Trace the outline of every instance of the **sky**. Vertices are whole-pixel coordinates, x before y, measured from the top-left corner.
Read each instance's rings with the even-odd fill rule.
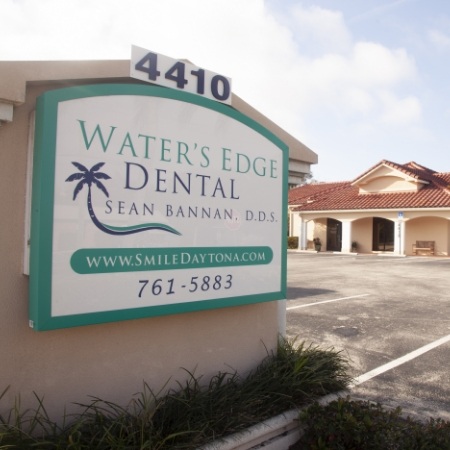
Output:
[[[440,172],[450,172],[450,1],[443,0],[126,0],[0,0],[2,24],[0,28],[0,60],[63,60],[130,59],[132,44],[177,59],[188,59],[196,65],[232,78],[232,91],[318,154],[319,163],[312,166],[313,179],[321,182],[352,180],[383,159],[402,164],[413,161]]]

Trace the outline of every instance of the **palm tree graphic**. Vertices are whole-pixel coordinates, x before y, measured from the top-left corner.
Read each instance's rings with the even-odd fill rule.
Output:
[[[127,235],[145,231],[157,229],[180,235],[178,231],[167,225],[158,223],[148,223],[135,225],[124,227],[119,227],[103,224],[96,216],[92,203],[92,192],[91,188],[93,184],[98,188],[109,198],[109,194],[103,183],[99,180],[107,180],[112,178],[105,173],[98,171],[106,164],[102,162],[96,164],[89,169],[76,161],[71,163],[80,171],[69,176],[65,181],[67,182],[78,181],[75,187],[73,195],[73,200],[75,200],[78,194],[86,184],[88,187],[87,206],[90,218],[97,228],[108,234],[115,235]]]

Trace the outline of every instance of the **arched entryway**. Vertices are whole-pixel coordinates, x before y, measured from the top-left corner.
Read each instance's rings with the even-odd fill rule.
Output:
[[[406,255],[411,255],[415,254],[422,255],[430,255],[430,252],[425,251],[421,251],[417,253],[413,253],[413,247],[417,241],[434,241],[434,256],[450,256],[450,222],[447,218],[423,215],[423,216],[413,218],[409,220],[406,225],[405,250]]]
[[[383,218],[377,217],[373,217],[373,240],[372,251],[394,251],[394,222],[390,220]]]
[[[342,248],[342,222],[328,217],[327,222],[327,251],[336,251],[340,252]]]

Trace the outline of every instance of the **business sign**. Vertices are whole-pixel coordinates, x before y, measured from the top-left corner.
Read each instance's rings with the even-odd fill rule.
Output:
[[[174,59],[167,56],[144,49],[136,46],[132,46],[132,53],[130,63],[130,76],[146,82],[203,96],[210,99],[227,104],[231,104],[232,96],[231,79],[222,75],[216,73],[196,66],[188,62]]]
[[[149,85],[106,84],[74,87],[46,92],[37,101],[33,178],[30,277],[30,326],[37,330],[43,330],[240,305],[286,298],[286,189],[288,152],[284,144],[263,127],[230,107],[196,95]]]

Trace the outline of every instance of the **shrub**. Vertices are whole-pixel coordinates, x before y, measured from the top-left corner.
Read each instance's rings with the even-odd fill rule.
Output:
[[[288,239],[288,249],[298,249],[299,242],[299,238],[296,236],[289,236]]]
[[[341,398],[323,407],[316,403],[301,413],[300,418],[301,427],[304,432],[300,441],[293,449],[326,450],[350,450],[354,449],[375,450],[383,449],[390,450],[439,450],[450,449],[450,423],[439,419],[430,419],[425,423],[402,417],[400,408],[393,410],[383,409],[381,405],[365,401],[351,401],[347,399]]]

